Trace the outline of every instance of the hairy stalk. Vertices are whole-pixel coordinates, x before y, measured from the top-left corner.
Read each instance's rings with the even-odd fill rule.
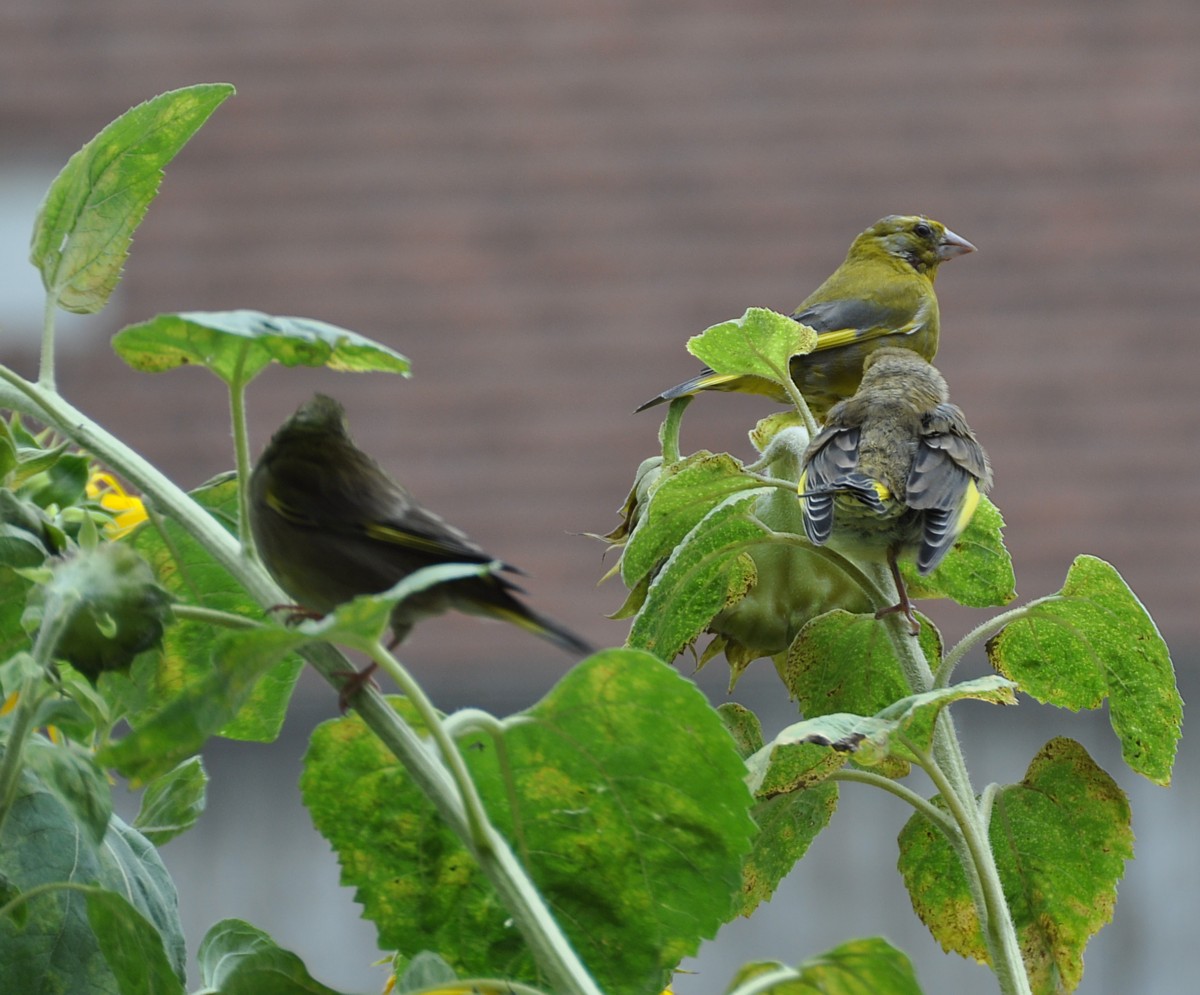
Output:
[[[83,447],[153,500],[157,508],[183,526],[261,605],[270,606],[286,598],[259,563],[243,556],[239,543],[202,508],[158,469],[52,391],[32,384],[0,365],[0,404],[31,415]],[[555,991],[567,995],[600,995],[599,989],[575,954],[526,873],[501,837],[492,829],[486,850],[475,856],[525,936],[540,967],[551,980]],[[373,688],[357,695],[355,707],[365,722],[402,763],[451,828],[474,851],[469,823],[459,793],[443,766]],[[314,644],[299,651],[334,688],[340,688],[349,665],[343,654],[327,644]]]
[[[952,838],[958,834],[957,826],[951,818],[916,792],[897,781],[873,772],[852,768],[845,768],[831,775],[828,779],[834,781],[863,783],[879,788],[905,801],[928,820],[938,826],[948,838]]]

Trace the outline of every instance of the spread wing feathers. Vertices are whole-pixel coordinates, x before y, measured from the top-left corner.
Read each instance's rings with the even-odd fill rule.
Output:
[[[990,486],[991,472],[986,455],[967,425],[961,411],[954,405],[943,403],[923,417],[921,440],[906,483],[905,501],[909,506],[925,511],[922,540],[917,553],[917,566],[922,575],[930,572],[944,557],[973,515],[981,493]]]

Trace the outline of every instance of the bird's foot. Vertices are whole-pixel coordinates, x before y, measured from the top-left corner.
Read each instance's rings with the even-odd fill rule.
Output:
[[[378,687],[372,676],[374,671],[379,667],[377,663],[371,662],[364,670],[336,671],[334,675],[343,679],[338,698],[339,709],[343,714],[347,711],[354,697],[367,686]]]

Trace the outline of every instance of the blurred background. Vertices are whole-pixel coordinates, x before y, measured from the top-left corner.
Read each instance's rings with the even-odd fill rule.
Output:
[[[271,369],[251,389],[254,448],[315,388],[344,400],[356,438],[434,509],[525,570],[534,603],[602,646],[622,643],[626,624],[604,619],[624,600],[617,581],[600,586],[603,547],[578,533],[608,531],[640,460],[654,451],[659,418],[634,406],[695,371],[685,338],[754,304],[789,311],[839,263],[853,235],[885,213],[928,213],[980,247],[941,270],[942,370],[992,458],[1022,599],[1057,591],[1076,553],[1110,560],[1144,601],[1171,646],[1185,700],[1196,696],[1200,531],[1196,528],[1200,186],[1200,7],[1191,0],[995,4],[675,0],[392,0],[212,2],[8,0],[0,15],[0,361],[33,373],[41,288],[25,257],[34,211],[52,177],[77,148],[130,105],[186,83],[229,80],[239,89],[176,159],[138,235],[115,301],[101,316],[65,322],[59,384],[74,402],[189,487],[233,463],[221,385],[199,369],[148,377],[125,368],[107,346],[111,332],[164,310],[249,308],[321,319],[361,331],[412,358],[414,379]],[[298,952],[321,981],[352,991],[377,991],[384,981],[373,936],[297,798],[299,762],[312,725],[337,713],[333,692],[306,675],[282,740],[269,746],[212,745],[210,808],[196,829],[166,846],[192,948],[217,918],[243,916]],[[1186,953],[1199,909],[1197,749],[1184,740],[1174,788],[1156,788],[1127,771],[1104,714],[1076,716],[1024,701],[1018,710],[963,706],[959,720],[976,783],[1017,781],[1045,738],[1076,736],[1131,795],[1137,844],[1111,924],[1089,945],[1081,993],[1184,992],[1194,983]],[[927,992],[994,991],[984,969],[943,954],[912,914],[896,872],[894,836],[909,814],[901,802],[849,787],[832,824],[771,903],[708,942],[675,986],[680,995],[720,992],[745,959],[799,961],[853,936],[884,934],[910,953]],[[405,645],[405,658],[444,710],[473,704],[503,714],[535,702],[570,665],[556,650],[512,628],[453,617],[427,623]],[[684,445],[751,455],[745,432],[768,408],[754,398],[703,396],[687,411]],[[767,663],[754,665],[732,696],[759,711],[771,733],[796,717]],[[953,640],[988,615],[934,603],[922,606]],[[697,677],[716,702],[728,697],[719,661]],[[961,676],[987,671],[975,658]]]

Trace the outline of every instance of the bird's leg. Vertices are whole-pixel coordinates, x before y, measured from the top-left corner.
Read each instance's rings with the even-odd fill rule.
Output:
[[[349,707],[351,699],[368,684],[378,687],[373,678],[374,673],[380,665],[372,659],[367,667],[360,671],[340,671],[337,675],[343,677],[344,681],[339,692],[338,702],[340,710],[344,713]],[[390,654],[401,643],[411,630],[411,624],[403,626],[393,625],[393,634],[386,647]]]
[[[297,604],[276,604],[267,609],[268,614],[285,613],[284,624],[290,627],[297,625],[303,621],[323,618],[325,613],[316,611]]]
[[[370,661],[367,667],[362,670],[337,671],[336,676],[342,677],[343,681],[338,696],[338,704],[341,712],[345,713],[350,706],[351,700],[365,687],[369,685],[378,687],[373,678],[374,671],[378,669],[378,662]]]
[[[910,634],[914,636],[920,635],[920,623],[916,620],[910,600],[896,559],[895,550],[890,548],[887,555],[887,560],[900,600],[894,605],[878,610],[875,614],[876,619],[880,619],[887,615],[902,612],[909,622]]]

